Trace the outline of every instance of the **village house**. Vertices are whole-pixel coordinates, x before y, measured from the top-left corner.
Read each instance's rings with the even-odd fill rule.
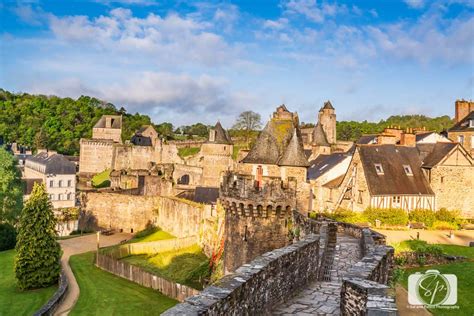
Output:
[[[455,101],[455,125],[448,130],[448,136],[451,140],[459,143],[469,152],[472,157],[474,157],[474,102],[470,101],[460,100]]]
[[[53,151],[40,151],[35,155],[27,158],[25,163],[24,178],[31,187],[34,182],[40,182],[44,184],[48,193],[54,209],[69,208],[76,206],[76,166],[62,155],[58,154]]]

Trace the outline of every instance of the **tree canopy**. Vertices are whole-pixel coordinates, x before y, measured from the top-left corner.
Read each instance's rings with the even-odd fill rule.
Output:
[[[56,240],[56,232],[55,230],[56,220],[52,210],[52,206],[43,184],[35,184],[31,195],[24,207],[19,222],[16,248],[15,273],[18,283],[19,288],[23,290],[46,287],[57,282],[60,272],[60,262],[61,250],[59,244]]]
[[[23,187],[19,170],[16,166],[16,161],[13,156],[2,147],[0,145],[0,223],[7,222],[11,224],[15,224],[21,212],[23,200]]]

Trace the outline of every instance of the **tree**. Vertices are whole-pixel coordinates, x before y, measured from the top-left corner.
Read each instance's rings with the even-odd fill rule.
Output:
[[[23,197],[23,187],[20,176],[20,173],[16,166],[16,161],[14,157],[2,147],[0,147],[0,223],[7,222],[11,224],[15,224],[22,209]]]
[[[261,117],[258,113],[251,111],[245,111],[241,113],[237,119],[236,123],[234,124],[233,129],[244,131],[245,136],[247,144],[248,144],[250,136],[252,132],[262,127]]]
[[[60,274],[60,261],[61,252],[60,247],[56,239],[56,233],[55,229],[56,221],[52,210],[52,206],[43,184],[35,184],[31,195],[24,207],[19,222],[16,250],[15,267],[15,272],[19,287],[23,290],[46,287],[57,282]]]

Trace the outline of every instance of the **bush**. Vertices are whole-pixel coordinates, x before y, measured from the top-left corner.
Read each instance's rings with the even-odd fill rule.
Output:
[[[436,219],[436,215],[434,211],[425,209],[415,209],[409,213],[409,218],[410,222],[415,222],[424,223],[427,227],[431,227]]]
[[[363,215],[362,213],[358,212],[354,212],[350,210],[340,208],[331,213],[327,212],[323,213],[324,216],[334,220],[336,221],[350,223],[360,223],[367,222],[367,220]]]
[[[438,220],[434,222],[432,226],[432,229],[437,230],[454,230],[458,229],[458,225],[454,223],[444,221],[440,221]]]
[[[436,219],[439,221],[451,223],[456,224],[460,224],[463,222],[460,216],[461,212],[457,210],[454,210],[450,211],[445,208],[441,208],[437,213],[436,211]]]
[[[375,224],[375,220],[380,220],[382,224],[387,225],[400,225],[405,226],[408,222],[408,217],[407,212],[402,209],[388,209],[372,208],[368,208],[362,213],[365,217],[371,224]]]
[[[8,250],[14,248],[16,244],[16,231],[14,227],[10,224],[6,223],[2,223],[1,225],[0,223],[0,251]]]

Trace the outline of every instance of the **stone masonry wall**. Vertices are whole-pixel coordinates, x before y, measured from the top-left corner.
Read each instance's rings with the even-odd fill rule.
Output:
[[[205,288],[199,295],[189,298],[184,302],[166,311],[163,315],[257,315],[268,314],[276,304],[285,300],[312,280],[316,279],[318,273],[319,255],[319,235],[310,234],[305,239],[286,247],[267,252],[249,263],[237,269],[235,273],[224,277],[215,285]]]

